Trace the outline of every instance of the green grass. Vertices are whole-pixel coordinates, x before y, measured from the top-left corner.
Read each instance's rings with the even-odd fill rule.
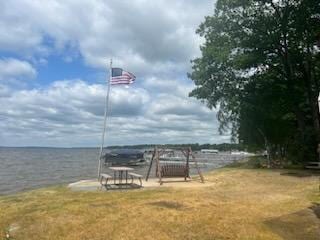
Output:
[[[310,208],[320,201],[320,196],[318,190],[318,177],[306,177],[302,178],[280,175],[280,171],[252,169],[241,169],[225,168],[206,174],[206,182],[211,183],[206,187],[142,189],[129,191],[91,192],[72,192],[64,186],[41,189],[8,196],[0,197],[0,239],[5,239],[5,233],[11,229],[10,239],[52,239],[56,240],[63,239],[71,240],[80,239],[195,239],[296,239],[303,236],[307,239],[318,239],[320,229],[319,220]]]
[[[236,161],[227,165],[226,167],[229,168],[233,168],[252,169],[267,168],[268,162],[267,158],[266,157],[258,156],[251,156],[253,157],[249,157],[242,160]],[[301,162],[300,164],[295,164],[288,162],[283,161],[282,165],[281,163],[281,168],[289,170],[289,169],[294,170],[304,170],[304,166]],[[274,168],[280,168],[279,166],[277,167]]]
[[[254,157],[249,157],[242,160],[236,161],[227,165],[226,168],[233,168],[250,169],[254,169],[265,168],[267,165],[267,160],[265,157],[257,156],[252,156]]]

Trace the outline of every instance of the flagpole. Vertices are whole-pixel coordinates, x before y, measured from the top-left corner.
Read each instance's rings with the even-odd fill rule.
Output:
[[[110,59],[109,79],[108,83],[107,94],[105,100],[105,104],[104,119],[103,130],[101,144],[99,155],[98,164],[98,179],[100,178],[101,172],[101,161],[104,144],[105,139],[106,127],[107,119],[109,111],[109,99],[111,82],[112,72],[112,59]]]

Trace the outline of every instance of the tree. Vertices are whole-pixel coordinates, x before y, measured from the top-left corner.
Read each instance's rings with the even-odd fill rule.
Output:
[[[316,158],[316,146],[320,139],[319,115],[317,98],[319,93],[320,60],[318,47],[320,27],[320,3],[315,0],[217,0],[214,15],[206,18],[197,31],[205,39],[205,43],[201,46],[202,57],[192,60],[192,73],[188,76],[194,81],[196,88],[189,94],[207,103],[210,108],[219,107],[218,116],[221,131],[232,130],[233,137],[240,139],[249,144],[256,144],[267,147],[275,157],[292,155],[297,156],[297,161],[310,160]],[[296,150],[300,155],[293,154]]]

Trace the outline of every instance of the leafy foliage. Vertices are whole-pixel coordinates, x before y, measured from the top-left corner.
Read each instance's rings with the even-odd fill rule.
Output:
[[[190,93],[190,97],[195,97],[207,103],[209,108],[219,107],[218,117],[221,132],[231,130],[233,137],[247,144],[256,145],[262,148],[267,148],[273,157],[295,156],[296,161],[312,160],[316,158],[316,147],[320,139],[318,103],[320,64],[319,50],[320,28],[320,2],[315,0],[218,0],[214,14],[206,18],[197,31],[206,41],[201,47],[202,57],[192,60],[193,70],[189,77],[194,81],[196,88]]]

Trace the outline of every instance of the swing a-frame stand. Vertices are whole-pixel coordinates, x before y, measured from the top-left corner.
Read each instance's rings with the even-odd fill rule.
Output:
[[[155,176],[159,179],[159,183],[163,185],[163,178],[177,178],[181,177],[185,179],[183,180],[187,182],[187,178],[191,179],[190,174],[190,162],[193,162],[202,183],[204,182],[204,179],[194,154],[193,153],[191,147],[175,149],[176,152],[181,152],[183,157],[185,158],[185,162],[183,161],[184,159],[180,158],[177,164],[176,158],[164,157],[163,156],[167,151],[163,148],[155,147],[152,156],[146,177],[146,181],[148,181],[153,166],[153,162],[155,162]]]

